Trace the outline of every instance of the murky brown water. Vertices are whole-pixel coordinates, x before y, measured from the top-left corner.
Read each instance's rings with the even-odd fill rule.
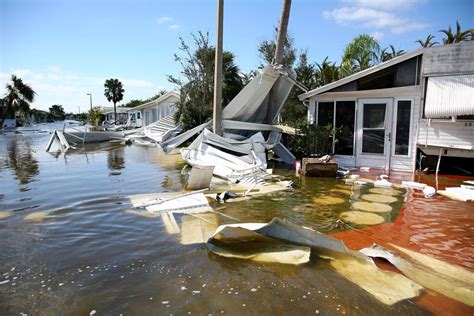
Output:
[[[396,314],[425,314],[424,310],[407,300],[388,307],[380,303],[370,295],[332,270],[326,260],[313,258],[310,263],[299,266],[260,263],[219,257],[208,251],[205,245],[181,245],[178,236],[168,234],[160,218],[146,218],[126,213],[130,205],[126,195],[181,190],[186,180],[180,173],[184,164],[167,162],[157,148],[133,146],[100,145],[57,155],[44,152],[50,134],[36,133],[0,135],[0,210],[11,216],[0,220],[0,314],[59,315],[88,315],[93,309],[99,314],[147,315],[152,314],[246,314],[257,315],[275,313],[298,315],[318,314],[348,314],[373,315]],[[335,179],[295,179],[295,190],[239,202],[212,205],[220,212],[244,222],[267,222],[275,216],[327,232],[347,229],[336,222],[340,213],[351,209],[351,203],[367,193],[368,188],[352,189]],[[379,214],[387,223],[395,220],[405,195],[401,193],[391,205],[393,211]],[[327,194],[344,200],[339,204],[318,203],[318,198]],[[276,173],[291,176],[291,170],[279,169]],[[220,224],[233,222],[227,217],[221,217]]]

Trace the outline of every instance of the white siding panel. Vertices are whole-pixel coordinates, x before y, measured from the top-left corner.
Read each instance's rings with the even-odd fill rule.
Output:
[[[431,121],[430,125],[427,120],[421,120],[419,125],[418,144],[421,146],[427,145],[428,146],[474,150],[474,122],[470,121],[444,122]]]
[[[444,117],[474,114],[474,75],[458,75],[454,76],[432,77],[428,78],[425,107],[425,116],[429,118]]]

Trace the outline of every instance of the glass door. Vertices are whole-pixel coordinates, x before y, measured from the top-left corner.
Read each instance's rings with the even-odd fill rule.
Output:
[[[392,123],[391,125],[392,99],[359,99],[358,139],[357,162],[357,166],[364,166],[382,168],[389,168],[390,148]]]

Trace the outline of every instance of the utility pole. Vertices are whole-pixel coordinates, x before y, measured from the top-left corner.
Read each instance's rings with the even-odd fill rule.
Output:
[[[88,93],[86,94],[90,96],[90,110],[92,114],[92,94],[90,93]]]
[[[213,127],[214,133],[218,135],[222,135],[222,84],[223,50],[223,16],[224,0],[217,0],[217,14],[216,37],[215,60],[214,90],[213,105]]]

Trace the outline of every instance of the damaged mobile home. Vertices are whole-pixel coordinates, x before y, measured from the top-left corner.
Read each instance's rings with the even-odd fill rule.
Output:
[[[333,138],[333,152],[340,165],[351,167],[359,167],[363,166],[413,172],[416,167],[417,159],[421,161],[420,154],[436,156],[435,162],[440,156],[474,158],[474,45],[471,41],[462,43],[424,48],[396,57],[390,60],[337,81],[302,94],[298,97],[308,106],[308,124],[331,124],[342,131]]]
[[[222,178],[238,181],[246,177],[266,173],[267,166],[266,151],[270,149],[286,163],[292,164],[295,158],[293,154],[281,143],[281,136],[282,130],[274,124],[295,82],[289,73],[274,65],[267,65],[223,110],[222,121],[223,137],[211,132],[211,122],[207,122],[188,131],[161,143],[163,150],[168,152],[200,133],[190,146],[181,150],[182,156],[190,165],[215,165],[214,174]]]

